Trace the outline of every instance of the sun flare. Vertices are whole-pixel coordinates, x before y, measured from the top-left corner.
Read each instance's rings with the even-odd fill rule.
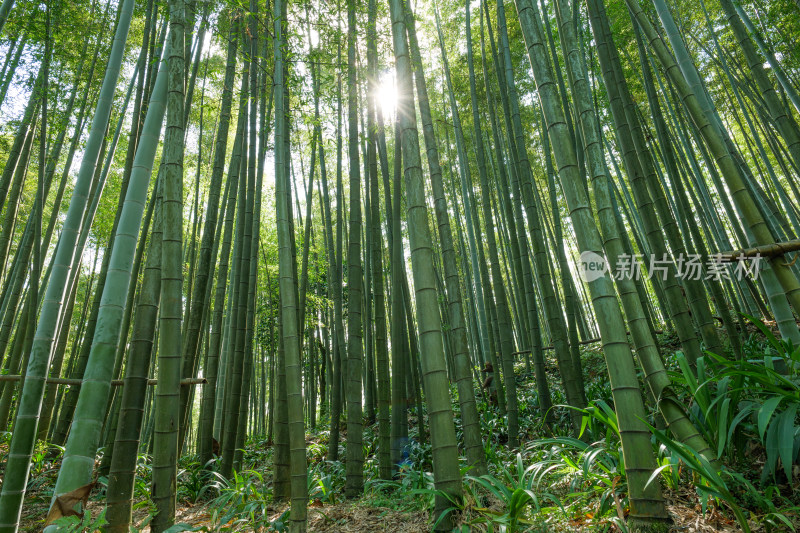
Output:
[[[395,111],[397,100],[397,95],[394,72],[390,71],[384,73],[380,76],[376,94],[376,102],[381,108],[382,113],[385,118],[393,115]]]

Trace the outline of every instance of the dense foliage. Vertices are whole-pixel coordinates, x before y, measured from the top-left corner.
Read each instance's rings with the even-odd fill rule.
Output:
[[[3,0],[0,9],[0,527],[3,531],[281,531],[332,530],[443,531],[666,530],[673,524],[705,530],[782,531],[798,528],[800,457],[800,262],[800,52],[799,0],[614,0],[346,1]]]

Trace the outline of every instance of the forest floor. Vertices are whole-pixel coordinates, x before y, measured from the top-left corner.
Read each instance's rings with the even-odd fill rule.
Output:
[[[377,505],[371,495],[359,499],[333,504],[323,504],[318,500],[311,503],[309,509],[308,528],[309,532],[332,533],[422,533],[431,530],[430,512],[418,508],[407,511],[395,507]],[[687,490],[677,493],[667,492],[668,509],[674,521],[669,533],[735,533],[743,531],[733,519],[717,508],[712,508],[703,514],[695,495]],[[199,503],[179,502],[175,523],[187,524],[186,531],[282,531],[279,523],[288,509],[287,505],[267,507],[266,519],[275,526],[271,528],[244,519],[231,520],[222,525],[215,516],[214,500]],[[595,520],[591,508],[587,506],[586,513],[531,525],[521,531],[564,533],[570,532],[585,533],[600,531],[621,531],[612,522]],[[49,501],[27,502],[20,531],[33,533],[42,531],[44,517],[49,506]],[[134,522],[138,532],[149,532],[150,509],[146,506],[142,506],[134,512]],[[87,513],[95,517],[101,512],[104,504],[99,493],[94,494],[87,507]],[[466,525],[468,531],[478,533],[493,531],[488,525],[457,519],[457,525]],[[493,506],[498,514],[502,511],[500,502],[495,502]],[[753,532],[765,531],[753,523]]]
[[[367,496],[360,499],[332,504],[323,504],[318,500],[310,504],[308,526],[309,532],[332,533],[421,533],[431,530],[430,513],[426,510],[414,509],[407,511],[393,507],[377,505],[373,497]],[[693,491],[667,492],[668,509],[674,521],[669,533],[734,533],[743,531],[732,518],[717,508],[712,508],[704,514]],[[187,524],[187,531],[280,531],[278,524],[289,508],[285,505],[268,507],[266,518],[277,526],[272,529],[244,520],[232,520],[222,525],[215,517],[214,500],[199,503],[180,502],[177,510],[176,523]],[[590,506],[585,513],[537,524],[520,530],[527,531],[562,533],[573,532],[620,531],[612,522],[595,520]],[[20,531],[33,533],[42,531],[44,517],[49,506],[49,500],[33,501],[29,499],[24,512]],[[135,531],[149,532],[150,509],[146,506],[142,506],[134,512]],[[104,504],[99,493],[94,494],[87,507],[87,513],[95,517],[101,512]],[[457,525],[466,525],[466,531],[478,533],[492,531],[488,525],[458,520]],[[765,531],[753,523],[753,532]],[[502,512],[500,503],[495,501],[496,512]]]
[[[348,502],[344,502],[333,505],[313,503],[309,509],[308,531],[312,532],[329,533],[422,533],[431,530],[430,513],[424,510],[405,511],[385,506],[376,506],[368,497]],[[743,531],[732,519],[715,508],[703,515],[699,504],[691,507],[692,494],[666,494],[669,503],[668,508],[674,522],[669,533],[733,533]],[[592,520],[591,512],[585,515],[539,525],[536,531],[559,533],[575,532],[586,533],[602,530],[619,531],[613,524],[599,524]],[[209,531],[213,531],[213,511],[206,503],[192,506],[181,507],[178,511],[177,521],[197,527],[209,527]],[[478,533],[490,531],[485,524],[470,524],[467,531]],[[272,522],[277,522],[288,507],[275,508],[270,518]],[[249,531],[247,524],[241,524],[243,531]],[[761,530],[753,523],[755,532]]]
[[[536,386],[522,361],[517,366],[520,413],[520,450],[507,450],[505,421],[486,403],[479,404],[490,471],[490,486],[504,488],[495,493],[473,479],[466,483],[463,505],[452,513],[459,532],[519,531],[538,532],[625,532],[624,519],[629,510],[618,445],[606,432],[594,430],[598,440],[580,452],[563,445],[569,440],[567,432],[569,413],[561,408],[553,432],[545,433],[537,413]],[[377,480],[377,425],[365,425],[364,446],[368,451],[365,467],[365,491],[361,499],[343,500],[344,464],[327,461],[329,433],[326,422],[306,436],[309,462],[309,489],[308,530],[314,532],[366,533],[377,532],[420,533],[431,530],[432,486],[430,445],[419,434],[417,414],[409,413],[410,448],[408,465],[394,481]],[[176,522],[186,526],[171,531],[286,531],[287,505],[276,505],[272,498],[272,447],[265,437],[248,440],[241,470],[230,482],[208,473],[190,456],[180,459]],[[662,487],[673,522],[671,533],[742,532],[726,502],[702,497],[694,474],[682,467],[672,483],[662,475]],[[61,448],[39,442],[34,455],[21,531],[41,531],[60,464]],[[587,398],[612,405],[604,360],[598,344],[581,349]],[[139,457],[132,532],[146,531],[154,510],[149,500],[149,457]],[[106,479],[100,476],[90,498],[84,525],[70,531],[98,531],[105,501]],[[790,526],[767,528],[764,511],[752,506],[746,510],[752,532],[791,531]],[[564,403],[555,361],[551,356],[547,362],[554,404]],[[525,502],[520,513],[513,515],[511,494],[517,489],[530,489],[538,500]],[[751,473],[739,463],[738,468],[753,478],[764,462],[763,451],[751,450],[747,460]],[[781,511],[800,532],[800,508],[797,501],[785,500]],[[800,473],[790,482],[776,483],[778,491],[795,499]],[[0,466],[8,452],[8,434],[0,440]],[[661,337],[664,349],[675,348],[675,339]],[[517,518],[517,528],[500,528]],[[455,402],[456,419],[460,416]]]

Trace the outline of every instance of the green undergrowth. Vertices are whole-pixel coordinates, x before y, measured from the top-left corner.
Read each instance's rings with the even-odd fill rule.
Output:
[[[553,531],[666,531],[667,525],[638,525],[629,520],[628,491],[617,423],[600,345],[587,345],[581,352],[588,404],[581,412],[583,421],[580,435],[570,434],[570,408],[566,407],[554,359],[547,360],[554,405],[552,425],[544,425],[533,377],[526,374],[523,360],[516,367],[520,413],[520,449],[508,449],[506,421],[495,408],[478,398],[489,474],[476,477],[462,458],[463,494],[441,516],[433,516],[434,498],[442,495],[433,484],[430,444],[420,435],[415,410],[410,411],[408,456],[392,480],[381,480],[378,474],[377,425],[364,425],[365,483],[363,496],[353,501],[344,501],[345,468],[343,462],[327,460],[330,443],[329,422],[324,419],[307,435],[309,518],[328,525],[349,520],[334,512],[342,507],[400,513],[398,517],[416,516],[430,528],[447,517],[454,525],[454,531],[540,532]],[[778,341],[766,327],[756,321],[757,331],[745,339],[745,357],[739,361],[708,353],[692,369],[680,351],[667,351],[675,342],[668,334],[661,338],[674,392],[687,408],[687,413],[720,459],[722,468],[715,468],[704,456],[671,438],[652,408],[648,420],[659,468],[649,482],[661,484],[676,520],[673,531],[680,531],[690,519],[746,531],[800,531],[800,383],[792,377],[800,364],[800,348]],[[216,461],[201,466],[194,455],[181,457],[177,485],[178,508],[200,510],[175,526],[172,531],[283,531],[287,529],[287,504],[274,502],[272,479],[273,448],[265,436],[249,437],[240,470],[229,481],[216,473]],[[41,515],[46,512],[63,449],[39,442],[34,455],[28,498]],[[147,525],[153,511],[149,498],[151,470],[149,455],[138,458],[134,513],[140,529]],[[64,531],[89,531],[101,528],[106,479],[100,476],[85,517],[64,519]],[[7,453],[7,433],[0,442],[0,455]],[[458,428],[460,414],[457,400],[452,404]],[[340,443],[340,457],[344,457],[344,443]]]

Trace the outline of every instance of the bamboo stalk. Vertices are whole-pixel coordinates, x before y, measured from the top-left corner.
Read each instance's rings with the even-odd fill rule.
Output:
[[[771,257],[788,253],[800,250],[800,239],[788,240],[790,241],[772,243],[748,248],[744,248],[732,251],[723,252],[718,255],[722,261],[733,261],[741,257],[747,258],[756,256],[767,257]]]
[[[46,378],[46,384],[80,386],[82,383],[82,379],[58,378]],[[183,386],[194,385],[202,385],[207,383],[206,378],[186,378],[181,380],[180,384]],[[0,375],[0,382],[14,382],[22,380],[22,375],[8,374],[6,375]],[[120,379],[111,381],[111,386],[123,386],[124,380]],[[159,380],[156,379],[148,379],[148,386],[155,386]]]

